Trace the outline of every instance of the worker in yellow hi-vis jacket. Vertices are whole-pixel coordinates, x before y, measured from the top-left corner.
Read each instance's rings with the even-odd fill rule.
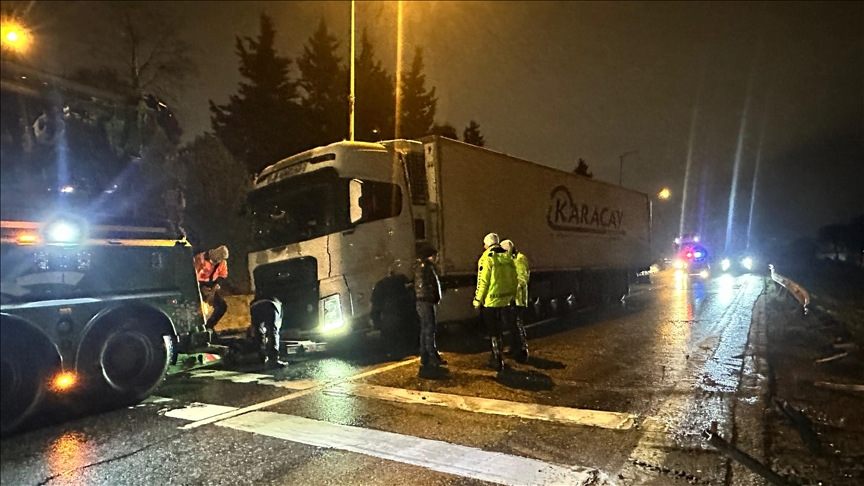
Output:
[[[524,316],[528,303],[528,283],[530,276],[529,263],[527,257],[517,250],[513,242],[509,239],[501,242],[501,247],[510,253],[513,258],[516,271],[517,285],[515,298],[511,305],[511,314],[508,320],[510,335],[510,346],[509,353],[515,360],[521,363],[527,363],[529,355],[528,350],[527,335],[524,325]]]
[[[503,370],[504,364],[502,351],[503,341],[502,337],[503,327],[508,317],[510,303],[515,299],[517,287],[516,269],[511,255],[499,245],[500,241],[498,234],[490,233],[484,239],[484,251],[478,262],[478,274],[474,302],[474,307],[480,309],[483,320],[489,334],[492,354],[490,363],[491,367],[499,371]]]

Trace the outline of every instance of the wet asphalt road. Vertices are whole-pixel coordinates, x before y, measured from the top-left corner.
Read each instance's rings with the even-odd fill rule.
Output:
[[[529,331],[532,360],[526,365],[510,362],[500,376],[485,367],[488,353],[482,343],[463,332],[439,337],[449,373],[432,380],[419,378],[414,357],[389,355],[383,350],[299,358],[282,370],[204,368],[170,377],[152,398],[141,405],[37,428],[3,440],[0,444],[0,481],[3,485],[174,484],[342,484],[512,484],[545,482],[549,484],[725,484],[729,463],[704,443],[698,434],[716,420],[722,436],[732,437],[732,415],[754,303],[764,287],[761,276],[720,277],[703,283],[664,272],[654,278],[654,284],[637,286],[623,307],[573,314]]]

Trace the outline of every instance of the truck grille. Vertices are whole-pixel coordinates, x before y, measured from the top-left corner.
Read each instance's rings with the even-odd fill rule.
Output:
[[[312,330],[317,326],[318,302],[319,295],[316,258],[311,257],[303,257],[258,266],[253,272],[256,291],[256,299],[271,299],[275,297],[283,303],[283,329],[291,329]]]

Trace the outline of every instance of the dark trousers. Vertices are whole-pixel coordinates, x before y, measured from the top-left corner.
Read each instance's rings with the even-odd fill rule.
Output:
[[[524,325],[524,314],[527,308],[514,305],[510,307],[510,314],[508,320],[508,328],[510,335],[510,353],[516,354],[519,351],[527,351],[528,347],[527,338],[527,334]]]
[[[503,343],[503,330],[506,325],[510,311],[510,307],[483,307],[481,310],[481,315],[490,339],[492,356],[494,360],[499,358],[496,353],[501,354]]]
[[[416,309],[420,322],[420,353],[421,361],[424,363],[430,359],[434,360],[438,360],[438,352],[436,344],[436,334],[437,330],[436,313],[436,305],[429,302],[421,301],[416,301]]]
[[[212,315],[208,319],[205,326],[209,329],[214,329],[217,324],[227,311],[227,304],[217,290],[211,299],[209,303],[214,309]]]
[[[282,318],[281,311],[281,305],[277,306],[273,302],[266,300],[261,300],[250,305],[250,313],[252,321],[252,336],[258,346],[259,352],[259,356],[262,362],[279,360],[279,341]]]

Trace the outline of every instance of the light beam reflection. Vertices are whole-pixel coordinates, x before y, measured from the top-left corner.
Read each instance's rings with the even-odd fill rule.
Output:
[[[51,443],[47,452],[47,460],[52,473],[57,475],[83,467],[95,460],[94,453],[84,434],[77,432],[66,432]],[[76,481],[70,481],[79,485]]]
[[[728,274],[723,274],[717,279],[718,283],[718,295],[717,300],[722,305],[726,305],[730,303],[734,296],[734,286],[735,280],[733,276]]]

